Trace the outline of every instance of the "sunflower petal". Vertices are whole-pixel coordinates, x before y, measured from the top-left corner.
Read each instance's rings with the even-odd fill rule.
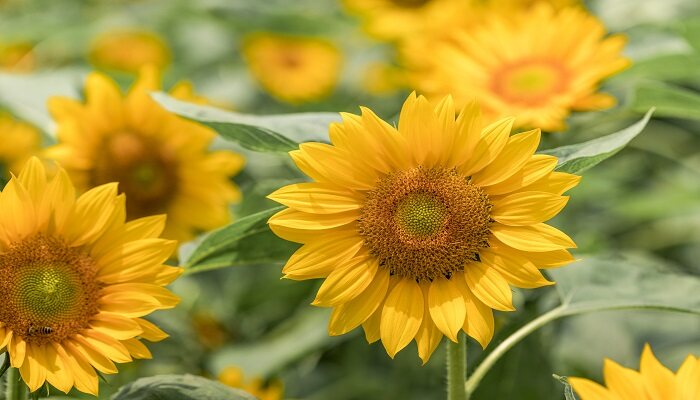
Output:
[[[415,337],[422,322],[425,307],[423,294],[419,286],[415,281],[410,279],[396,278],[398,280],[386,299],[382,312],[380,326],[380,334],[382,342],[389,356],[394,359],[395,354],[409,344]]]

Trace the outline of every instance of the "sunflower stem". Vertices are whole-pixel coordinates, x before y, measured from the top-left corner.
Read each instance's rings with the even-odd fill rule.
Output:
[[[448,400],[468,400],[468,395],[465,389],[464,383],[466,379],[467,359],[467,354],[466,339],[461,332],[458,336],[458,340],[457,344],[447,339],[447,396]]]
[[[27,389],[25,384],[21,379],[18,369],[14,368],[10,368],[7,372],[6,385],[6,400],[27,400]]]

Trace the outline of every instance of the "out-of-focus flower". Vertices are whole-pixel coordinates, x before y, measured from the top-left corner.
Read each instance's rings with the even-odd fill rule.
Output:
[[[649,345],[646,345],[642,354],[639,372],[623,367],[611,360],[606,359],[604,365],[604,377],[607,388],[587,379],[573,377],[568,380],[582,400],[700,400],[700,358],[689,355],[675,374],[659,362],[654,355]]]
[[[226,329],[219,320],[209,313],[200,313],[193,314],[192,321],[192,326],[200,342],[206,347],[210,349],[215,349],[225,344],[228,337]]]
[[[342,55],[340,51],[333,43],[322,39],[306,37],[298,37],[267,33],[257,33],[246,38],[243,47],[243,53],[252,74],[270,95],[280,100],[291,103],[299,103],[317,100],[326,96],[336,87],[342,64]]]
[[[265,384],[262,379],[256,377],[245,381],[243,371],[239,368],[230,366],[223,369],[218,377],[219,381],[226,385],[234,388],[241,389],[251,394],[260,400],[283,400],[284,387],[281,381],[273,380]]]
[[[23,165],[30,157],[38,152],[41,144],[41,137],[38,131],[32,126],[23,122],[17,121],[7,114],[0,113],[0,179],[7,181],[10,177],[10,173],[18,174]]]
[[[412,79],[415,86],[435,99],[447,94],[453,95],[458,105],[463,105],[474,98],[481,102],[487,114],[493,117],[517,115],[516,126],[537,127],[550,131],[564,129],[565,120],[572,110],[598,110],[612,107],[615,103],[615,97],[597,92],[601,81],[627,67],[630,61],[620,55],[627,39],[621,35],[607,36],[603,24],[580,8],[569,8],[557,11],[547,4],[538,4],[528,11],[517,15],[494,15],[479,26],[435,47],[428,57],[415,51],[405,58],[413,72]]]
[[[406,74],[404,70],[386,63],[373,63],[368,65],[363,74],[362,85],[365,90],[370,93],[376,95],[385,95],[396,91],[406,85]]]
[[[156,310],[173,308],[180,299],[164,288],[181,274],[182,269],[163,265],[175,249],[177,242],[158,238],[165,224],[165,215],[151,216],[125,223],[125,197],[117,194],[117,183],[106,184],[92,189],[76,199],[74,187],[64,170],[60,169],[52,179],[47,180],[45,168],[37,158],[31,158],[17,178],[13,177],[0,194],[0,248],[0,291],[4,294],[0,306],[0,346],[8,351],[11,366],[19,369],[22,378],[31,391],[37,391],[46,381],[66,394],[72,388],[94,395],[98,394],[98,371],[109,375],[118,372],[115,363],[126,363],[135,358],[151,358],[151,354],[141,340],[160,341],[168,335],[142,317]]]
[[[115,83],[104,75],[93,73],[87,78],[85,88],[86,99],[84,103],[69,98],[54,98],[50,100],[50,110],[58,125],[57,136],[59,144],[47,150],[47,156],[59,160],[67,170],[81,191],[108,182],[119,182],[120,191],[127,195],[128,218],[132,219],[155,213],[168,213],[168,222],[163,236],[183,241],[190,239],[198,232],[217,228],[230,220],[228,204],[241,198],[239,190],[229,179],[243,167],[243,157],[228,151],[208,151],[215,136],[213,131],[203,126],[178,117],[159,106],[150,96],[151,92],[160,90],[160,78],[155,67],[144,68],[137,81],[124,98]],[[188,95],[187,100],[192,97],[192,93],[185,91],[179,95]]]
[[[555,171],[557,157],[534,154],[540,141],[539,129],[511,136],[513,117],[483,125],[478,106],[474,102],[464,107],[455,121],[456,109],[449,95],[433,107],[425,97],[410,95],[399,114],[398,130],[380,119],[371,111],[363,107],[361,116],[342,113],[343,122],[330,127],[331,144],[305,143],[290,154],[296,164],[313,182],[285,186],[268,197],[288,207],[268,220],[271,230],[284,239],[303,244],[289,259],[282,272],[286,278],[297,280],[324,278],[313,305],[333,308],[329,324],[330,335],[342,335],[362,325],[369,343],[380,340],[391,358],[415,338],[420,358],[426,363],[444,335],[456,342],[462,330],[486,347],[494,334],[493,310],[513,311],[511,285],[530,289],[551,284],[538,269],[560,266],[573,260],[567,249],[576,246],[566,234],[545,223],[562,209],[569,199],[561,194],[578,184],[580,177]]]
[[[165,41],[155,33],[141,30],[118,30],[101,33],[92,43],[89,52],[89,59],[92,64],[101,69],[121,71],[131,73],[138,73],[142,67],[151,65],[161,70],[168,66],[171,61],[171,53]]]
[[[32,44],[25,42],[4,42],[0,41],[0,70],[3,70],[11,72],[31,72],[35,67],[36,62]]]

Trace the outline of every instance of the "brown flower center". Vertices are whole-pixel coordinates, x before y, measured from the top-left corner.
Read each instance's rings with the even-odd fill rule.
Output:
[[[96,279],[96,267],[93,260],[81,249],[68,247],[61,239],[39,235],[11,245],[4,253],[0,254],[0,290],[3,294],[3,300],[0,304],[0,321],[16,335],[31,343],[44,343],[50,341],[60,341],[88,326],[89,319],[98,312],[97,303],[101,286]]]
[[[166,211],[177,190],[177,167],[174,155],[169,152],[159,143],[143,135],[131,132],[122,132],[109,137],[103,145],[91,177],[91,186],[112,182],[119,182],[120,191],[126,194],[127,204],[130,219],[161,213]]]
[[[419,280],[432,280],[441,276],[450,277],[453,273],[464,270],[465,265],[478,259],[478,252],[488,246],[491,204],[488,197],[481,188],[470,183],[468,178],[460,175],[455,170],[427,169],[419,167],[406,171],[393,173],[382,178],[375,189],[368,192],[358,223],[359,231],[371,253],[378,258],[381,266],[388,268],[391,273],[402,277]]]
[[[432,0],[390,0],[390,2],[399,7],[406,8],[418,8],[423,6],[430,2]]]

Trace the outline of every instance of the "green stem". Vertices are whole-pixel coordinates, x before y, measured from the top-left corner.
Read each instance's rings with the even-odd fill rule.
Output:
[[[564,304],[542,315],[528,323],[503,341],[481,362],[470,377],[465,384],[465,389],[468,394],[473,392],[487,373],[502,356],[516,344],[536,330],[550,322],[562,316],[565,309]]]
[[[457,344],[447,339],[447,396],[448,400],[468,400],[468,396],[465,390],[463,383],[466,379],[467,360],[466,355],[467,350],[466,345],[466,338],[461,332],[458,336],[458,340]]]
[[[6,393],[5,400],[27,400],[27,389],[25,384],[21,379],[18,369],[14,368],[10,368],[6,373]]]

